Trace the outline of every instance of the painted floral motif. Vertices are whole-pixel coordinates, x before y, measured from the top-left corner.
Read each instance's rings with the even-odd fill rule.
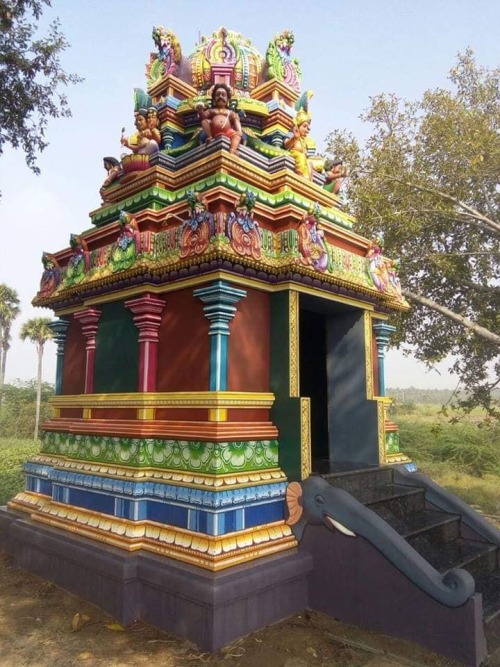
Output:
[[[391,454],[400,453],[399,432],[398,431],[386,432],[386,453]]]
[[[108,463],[138,467],[148,467],[198,472],[208,474],[238,472],[278,468],[278,441],[272,440],[215,443],[211,442],[124,438],[109,436],[78,435],[52,432],[44,432],[42,453],[69,457],[82,461]]]

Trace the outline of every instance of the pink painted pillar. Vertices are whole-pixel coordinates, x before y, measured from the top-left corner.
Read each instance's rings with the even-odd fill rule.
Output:
[[[98,326],[98,322],[101,316],[101,312],[95,308],[89,307],[86,310],[74,313],[75,320],[81,321],[82,331],[86,339],[86,357],[85,380],[85,394],[89,394],[93,393],[94,370],[95,357],[96,337]]]
[[[166,303],[161,299],[147,292],[144,296],[125,302],[125,306],[131,310],[134,315],[134,322],[139,330],[139,381],[138,392],[156,392],[157,382],[158,352],[159,329],[161,322],[161,315]]]

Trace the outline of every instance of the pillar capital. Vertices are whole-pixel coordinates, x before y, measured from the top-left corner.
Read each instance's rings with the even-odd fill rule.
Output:
[[[385,358],[386,350],[389,344],[392,334],[396,331],[396,327],[385,322],[380,321],[372,325],[377,346],[377,354],[379,362],[379,392],[380,396],[385,396]]]
[[[161,323],[161,314],[165,306],[165,302],[151,293],[147,293],[139,297],[126,301],[125,306],[134,314],[133,321],[139,331],[139,383],[138,390],[142,392],[156,391],[156,387],[158,359],[158,349],[159,331]]]
[[[53,339],[57,346],[56,367],[56,376],[55,391],[56,395],[60,395],[62,392],[62,378],[64,359],[64,349],[66,341],[68,329],[70,322],[66,319],[52,320],[48,325],[49,329],[53,332]]]
[[[101,312],[95,308],[89,307],[84,310],[74,313],[74,318],[79,321],[82,327],[82,332],[86,339],[86,358],[85,381],[85,394],[93,393],[94,366],[95,360],[96,337],[98,329],[98,323],[101,316]]]
[[[210,391],[225,391],[227,387],[227,376],[229,324],[236,312],[236,305],[241,299],[246,297],[247,291],[233,287],[225,281],[218,280],[208,286],[194,290],[193,295],[206,304],[203,309],[206,316],[210,323],[209,331],[210,341]]]

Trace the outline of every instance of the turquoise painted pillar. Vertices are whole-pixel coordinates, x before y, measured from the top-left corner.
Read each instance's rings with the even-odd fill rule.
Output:
[[[378,323],[373,325],[377,347],[378,354],[379,384],[379,396],[385,396],[385,356],[392,334],[396,331],[396,327],[383,322]]]
[[[52,331],[54,335],[54,340],[57,345],[56,370],[55,392],[56,396],[62,394],[62,377],[64,361],[64,349],[67,336],[67,332],[69,325],[69,320],[62,319],[58,320],[54,320],[47,325]]]
[[[203,309],[206,317],[210,322],[209,334],[210,338],[210,372],[209,391],[227,391],[228,350],[229,323],[233,318],[237,310],[235,304],[246,296],[246,291],[232,287],[226,282],[222,280],[218,280],[208,286],[194,290],[193,295],[206,304]]]

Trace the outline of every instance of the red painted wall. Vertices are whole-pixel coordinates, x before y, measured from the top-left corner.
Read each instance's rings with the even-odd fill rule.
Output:
[[[234,318],[230,324],[228,381],[228,391],[264,392],[269,391],[270,341],[270,301],[269,294],[256,290],[247,288],[247,297],[237,302],[237,311]]]
[[[192,295],[192,288],[164,295],[166,306],[162,314],[162,320],[159,335],[159,352],[157,386],[158,392],[191,391],[209,391],[209,323],[203,312],[203,303]]]
[[[85,379],[85,368],[86,354],[85,350],[86,340],[82,333],[81,324],[72,317],[68,328],[66,341],[64,351],[64,360],[62,378],[62,394],[71,395],[84,393]]]

